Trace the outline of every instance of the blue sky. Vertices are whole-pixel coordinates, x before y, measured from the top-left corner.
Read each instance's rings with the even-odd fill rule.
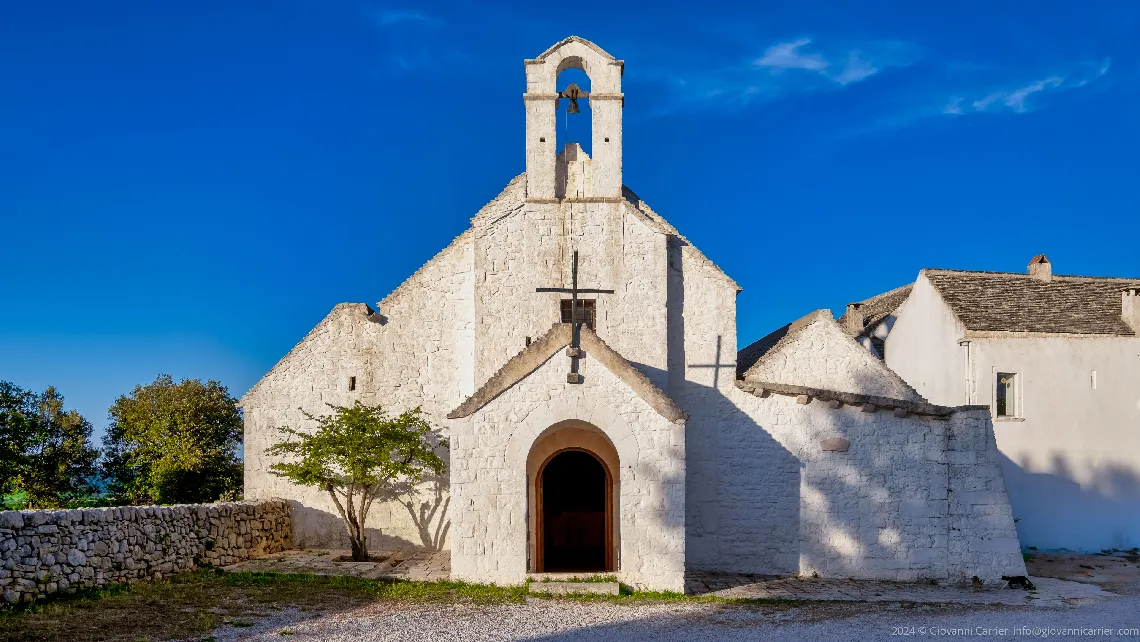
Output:
[[[625,61],[625,182],[744,286],[738,301],[742,345],[816,308],[833,307],[912,281],[922,266],[1021,271],[1034,253],[1046,252],[1059,273],[1140,276],[1138,177],[1140,173],[1140,6],[1132,2],[822,2],[671,5],[664,3],[389,4],[297,0],[290,2],[8,2],[0,12],[0,377],[37,390],[51,383],[99,427],[113,398],[158,374],[219,379],[240,396],[339,301],[377,301],[466,227],[469,218],[523,168],[523,61],[569,34],[585,36]]]

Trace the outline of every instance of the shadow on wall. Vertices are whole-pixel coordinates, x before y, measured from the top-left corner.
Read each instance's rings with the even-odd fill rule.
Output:
[[[1107,549],[1130,549],[1140,545],[1140,473],[1127,466],[1108,464],[1099,468],[1091,482],[1083,486],[1073,479],[1072,466],[1063,454],[1054,455],[1051,473],[1030,472],[1002,454],[1002,466],[1016,522],[1019,538],[1023,546],[1031,546],[1044,550],[1065,548],[1076,551],[1095,552]]]
[[[450,500],[447,477],[433,478],[428,482],[432,488],[429,492],[403,493],[393,497],[379,497],[376,502],[391,503],[394,516],[402,509],[418,532],[418,542],[388,533],[376,528],[366,528],[366,536],[370,550],[395,550],[416,549],[442,550],[446,542],[451,523],[446,516]],[[294,500],[290,500],[295,528],[297,545],[302,548],[309,547],[319,548],[330,547],[348,548],[349,542],[344,520],[336,513],[306,506]]]
[[[294,544],[298,548],[349,548],[349,541],[344,521],[337,514],[306,506],[295,500],[289,500],[291,507],[296,535]],[[385,534],[380,529],[366,528],[366,535],[370,553],[388,550],[404,550],[419,547],[416,543],[406,539]]]
[[[387,492],[377,496],[370,511],[369,523],[374,523],[378,509],[390,509],[394,520],[404,513],[416,531],[418,542],[377,528],[366,528],[367,543],[370,550],[399,550],[414,549],[442,550],[446,542],[451,523],[448,517],[450,450],[440,447],[435,451],[444,461],[446,468],[441,476],[428,476],[417,488],[405,482],[395,483]],[[334,509],[327,493],[321,492],[320,496],[331,509],[325,510],[306,506],[295,500],[289,500],[292,507],[295,544],[300,548],[350,547],[345,522]],[[438,446],[442,438],[442,430],[435,428],[428,439]],[[390,528],[386,530],[407,530]]]
[[[949,479],[945,457],[950,421],[915,417],[896,419],[891,410],[881,409],[865,414],[860,408],[846,405],[833,409],[815,398],[807,405],[795,405],[795,414],[804,420],[803,458],[812,460],[805,468],[800,500],[802,518],[809,526],[802,529],[801,552],[806,562],[804,572],[817,572],[828,577],[875,576],[906,581],[930,578],[945,579],[948,554]],[[848,439],[849,449],[845,452],[823,451],[821,440],[832,437]],[[872,376],[865,375],[855,382],[857,390],[876,390]]]
[[[442,550],[452,523],[446,517],[450,501],[449,486],[449,478],[446,474],[429,479],[432,489],[429,497],[426,501],[420,501],[425,494],[407,493],[397,499],[404,507],[419,533],[420,545],[431,550]]]
[[[735,345],[725,345],[724,336],[717,335],[712,345],[689,346],[686,342],[684,241],[672,236],[668,246],[667,308],[669,361],[668,373],[646,372],[650,379],[668,381],[668,392],[690,416],[686,426],[686,566],[692,570],[766,574],[797,574],[799,566],[801,464],[799,459],[742,410],[717,387],[736,380]],[[686,377],[689,368],[711,381],[712,386],[694,382]],[[634,364],[644,372],[653,370],[643,365]]]

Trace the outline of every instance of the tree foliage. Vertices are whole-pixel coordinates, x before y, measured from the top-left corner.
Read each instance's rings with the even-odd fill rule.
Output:
[[[365,526],[373,502],[378,498],[393,496],[420,483],[428,472],[441,476],[446,465],[435,449],[448,447],[448,441],[441,437],[423,417],[420,408],[405,412],[392,419],[381,406],[367,406],[358,401],[351,407],[329,405],[334,413],[318,418],[306,412],[305,417],[318,423],[315,431],[304,432],[288,427],[278,428],[287,438],[268,449],[268,454],[285,457],[286,461],[270,465],[270,471],[297,484],[319,488],[328,493],[345,523],[355,562],[368,560]]]
[[[98,452],[90,443],[92,425],[76,411],[64,409],[64,398],[53,386],[38,394],[24,390],[8,382],[0,382],[0,497],[12,496],[20,498],[19,504],[36,508],[55,508],[63,506],[69,499],[91,492],[90,480],[94,473]]]
[[[111,422],[104,440],[104,456],[102,467],[112,493],[133,504],[154,503],[162,504],[212,502],[225,495],[240,492],[242,481],[242,465],[237,455],[244,434],[241,413],[226,387],[215,381],[202,382],[197,379],[183,379],[176,385],[170,375],[163,374],[150,384],[137,386],[129,395],[120,396],[109,410]]]

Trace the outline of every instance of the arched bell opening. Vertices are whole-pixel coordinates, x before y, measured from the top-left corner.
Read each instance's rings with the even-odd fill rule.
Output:
[[[533,572],[611,572],[619,569],[619,504],[618,455],[613,445],[602,431],[585,422],[569,421],[551,427],[536,439],[528,459],[528,526],[529,570]]]
[[[556,134],[556,149],[558,154],[564,154],[569,143],[576,143],[588,157],[592,154],[593,111],[589,97],[591,89],[591,79],[579,63],[564,66],[557,75],[556,82],[558,93],[555,116]],[[563,60],[564,65],[571,59]]]

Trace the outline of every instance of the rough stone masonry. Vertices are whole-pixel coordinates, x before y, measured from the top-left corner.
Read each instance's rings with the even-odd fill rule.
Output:
[[[45,511],[0,511],[0,593],[4,603],[28,602],[54,593],[143,580],[155,580],[203,566],[222,566],[290,548],[292,523],[289,505],[284,499],[216,504],[103,508]]]

